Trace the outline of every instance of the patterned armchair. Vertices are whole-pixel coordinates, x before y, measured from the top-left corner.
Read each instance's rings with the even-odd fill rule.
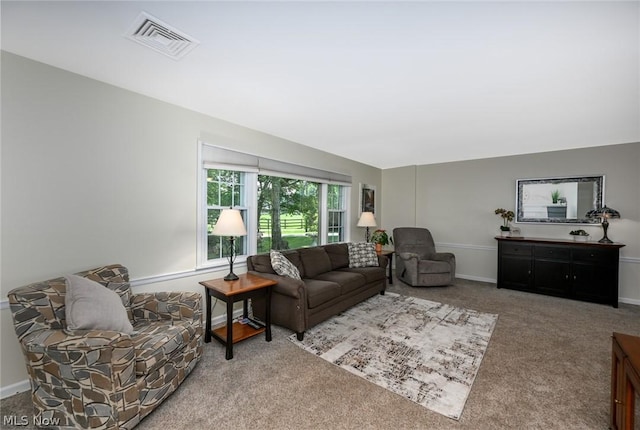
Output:
[[[131,335],[113,331],[95,330],[67,330],[65,319],[65,297],[66,283],[63,277],[16,288],[8,293],[15,329],[25,357],[37,422],[53,423],[55,428],[103,428],[130,429],[168,397],[194,368],[202,354],[202,319],[201,294],[192,292],[131,294],[127,267],[119,265],[110,265],[76,274],[95,281],[117,292],[122,299],[135,332]]]

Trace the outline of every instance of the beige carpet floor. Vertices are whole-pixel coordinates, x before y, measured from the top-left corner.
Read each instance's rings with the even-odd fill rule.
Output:
[[[491,284],[458,279],[453,286],[438,288],[412,288],[396,280],[389,291],[500,315],[460,421],[452,420],[379,387],[304,351],[286,339],[291,331],[274,326],[273,341],[267,344],[263,338],[255,338],[236,345],[233,360],[225,361],[223,347],[217,343],[205,344],[204,357],[192,374],[175,393],[136,428],[143,429],[198,429],[221,428],[246,429],[592,429],[608,429],[609,416],[611,333],[616,331],[640,336],[640,306],[622,305],[618,308],[500,289]],[[32,415],[28,392],[1,400],[1,415]]]

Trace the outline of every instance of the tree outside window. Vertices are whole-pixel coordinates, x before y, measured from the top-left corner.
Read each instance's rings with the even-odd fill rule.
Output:
[[[262,175],[258,175],[258,192],[257,211],[259,220],[257,244],[258,252],[267,252],[271,249],[281,250],[316,245],[318,240],[319,198],[320,184],[304,180]]]

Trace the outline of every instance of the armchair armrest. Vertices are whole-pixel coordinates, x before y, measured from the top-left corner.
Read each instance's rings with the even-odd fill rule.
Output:
[[[145,293],[133,294],[131,300],[131,309],[133,314],[134,320],[149,320],[153,321],[164,320],[191,320],[196,324],[202,325],[202,297],[200,293],[192,292],[155,292],[153,293]]]
[[[47,329],[34,332],[24,337],[21,341],[22,345],[26,352],[31,353],[66,352],[77,351],[83,353],[87,353],[99,351],[103,349],[120,348],[133,348],[133,344],[130,336],[124,333],[114,331],[100,330],[84,330],[66,331],[54,329]]]
[[[304,282],[299,280],[288,277],[275,274],[253,271],[249,271],[248,273],[265,278],[273,280],[277,282],[273,287],[272,291],[276,293],[295,298],[297,299],[305,297],[305,293]]]
[[[398,257],[406,262],[409,260],[413,259],[417,260],[416,261],[420,259],[420,256],[416,253],[407,252],[403,252],[397,254]]]
[[[450,262],[455,261],[455,256],[453,253],[445,252],[436,252],[430,259],[438,261],[445,261]]]

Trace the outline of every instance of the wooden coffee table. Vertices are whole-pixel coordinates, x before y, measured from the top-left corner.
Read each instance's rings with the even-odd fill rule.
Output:
[[[276,281],[245,273],[239,276],[238,280],[226,281],[222,278],[200,282],[205,288],[206,303],[205,342],[210,342],[212,336],[226,347],[226,360],[233,359],[233,344],[265,332],[266,342],[272,341],[271,328],[271,312],[270,307],[272,286],[276,284]],[[258,322],[260,328],[255,328],[245,323],[233,322],[233,304],[238,301],[243,300],[243,318],[248,319],[248,299],[262,295],[265,296],[265,317],[264,326]],[[226,326],[221,327],[214,330],[211,329],[211,319],[212,315],[211,296],[226,302]]]

